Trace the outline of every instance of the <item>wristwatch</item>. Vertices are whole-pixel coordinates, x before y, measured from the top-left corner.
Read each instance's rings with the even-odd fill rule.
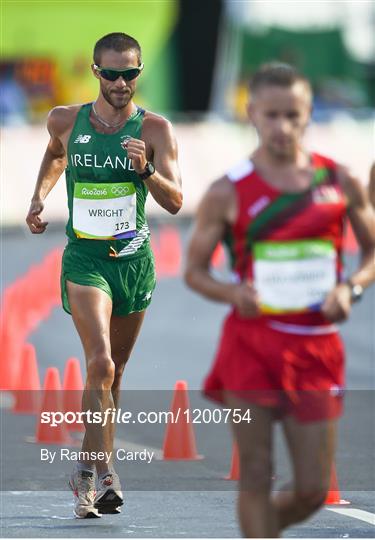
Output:
[[[362,298],[364,290],[362,286],[358,284],[353,284],[353,283],[350,278],[349,280],[348,278],[347,283],[351,292],[351,302],[354,303],[358,301]]]
[[[139,176],[143,181],[155,173],[155,167],[153,163],[148,161],[146,164],[144,172],[140,173]]]

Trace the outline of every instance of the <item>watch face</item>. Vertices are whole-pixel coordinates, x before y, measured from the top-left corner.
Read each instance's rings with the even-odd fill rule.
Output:
[[[363,293],[363,289],[362,286],[357,284],[358,285],[354,285],[352,289],[352,297],[353,301],[356,301],[361,299]]]
[[[148,162],[146,166],[147,169],[150,174],[150,175],[154,174],[155,171],[155,167],[153,163],[152,162]]]

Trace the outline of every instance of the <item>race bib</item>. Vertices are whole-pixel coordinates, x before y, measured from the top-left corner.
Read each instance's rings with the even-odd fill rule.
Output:
[[[328,292],[333,289],[336,284],[336,254],[334,246],[330,241],[320,240],[302,240],[300,241],[272,242],[257,242],[254,247],[254,273],[255,287],[260,297],[261,309],[264,313],[277,313],[315,311],[319,309]]]
[[[136,237],[136,191],[133,183],[80,183],[76,182],[74,187],[73,210],[73,229],[77,237],[81,238],[101,240],[122,239]]]

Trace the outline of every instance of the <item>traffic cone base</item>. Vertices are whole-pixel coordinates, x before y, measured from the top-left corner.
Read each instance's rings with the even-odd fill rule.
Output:
[[[325,503],[325,505],[349,505],[351,504],[350,501],[344,500],[346,499],[339,499],[340,495],[338,495],[334,492],[328,492],[327,497]]]
[[[346,499],[341,499],[341,494],[339,489],[336,468],[335,463],[333,463],[331,468],[330,487],[325,500],[325,505],[347,505],[351,504],[350,501],[344,500]]]

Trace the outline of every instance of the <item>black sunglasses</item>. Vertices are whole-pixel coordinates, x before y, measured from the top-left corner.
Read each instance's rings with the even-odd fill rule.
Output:
[[[127,82],[132,80],[136,78],[141,72],[143,69],[144,65],[143,63],[138,67],[133,67],[127,68],[123,70],[117,70],[109,68],[103,68],[99,66],[94,64],[94,68],[100,75],[102,77],[106,80],[114,82],[121,76]]]

